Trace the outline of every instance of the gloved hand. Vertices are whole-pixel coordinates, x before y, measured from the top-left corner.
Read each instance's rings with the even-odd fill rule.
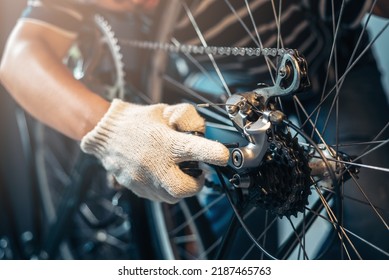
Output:
[[[115,99],[105,115],[93,130],[83,137],[81,144],[81,148],[84,152],[95,155],[102,163],[106,170],[113,174],[118,183],[130,189],[139,196],[153,200],[175,203],[182,198],[192,196],[201,190],[204,182],[203,177],[195,178],[186,174],[179,168],[178,163],[186,161],[199,161],[217,165],[226,165],[229,157],[229,150],[220,143],[186,133],[195,131],[204,133],[204,121],[197,113],[193,105],[185,104],[172,105],[160,104],[146,106],[131,104]]]

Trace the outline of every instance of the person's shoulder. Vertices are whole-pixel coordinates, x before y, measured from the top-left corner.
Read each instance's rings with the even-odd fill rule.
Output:
[[[84,13],[88,10],[87,7],[83,1],[77,0],[29,0],[28,2],[28,6],[31,7],[45,7],[46,9],[61,10],[67,11],[75,13]]]
[[[84,21],[87,16],[80,1],[64,0],[29,0],[26,7],[21,16],[20,21],[24,21],[26,23],[38,24],[65,34],[69,34],[69,36],[73,36],[78,33]]]
[[[77,7],[77,5],[80,5],[78,1],[64,0],[28,0],[27,2],[28,6],[37,7],[41,6],[60,7]]]

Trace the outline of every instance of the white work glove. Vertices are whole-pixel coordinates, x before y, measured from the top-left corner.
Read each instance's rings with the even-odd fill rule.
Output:
[[[130,189],[139,196],[156,201],[162,201],[175,204],[181,198],[192,196],[201,190],[204,182],[203,176],[195,178],[184,173],[179,167],[179,163],[189,161],[199,161],[221,166],[226,165],[229,157],[229,150],[220,143],[186,133],[184,132],[204,132],[204,121],[198,114],[193,106],[188,104],[169,105],[163,104],[144,106],[132,104],[115,99],[106,113],[94,129],[84,136],[81,142],[81,148],[84,152],[92,154],[98,158],[109,173],[113,174],[118,183]]]

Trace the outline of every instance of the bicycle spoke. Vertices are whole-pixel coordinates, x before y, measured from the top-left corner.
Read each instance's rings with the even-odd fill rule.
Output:
[[[384,141],[375,147],[370,149],[370,150],[365,151],[365,152],[358,156],[359,157],[354,158],[352,162],[354,163],[359,160],[373,152],[380,148],[389,143],[389,139],[388,139]],[[380,169],[385,170],[385,168],[381,168],[377,167],[377,171],[378,170]]]
[[[219,180],[223,187],[226,193],[226,197],[228,198],[230,205],[232,208],[235,214],[235,216],[239,222],[242,227],[245,231],[247,235],[252,241],[265,255],[271,259],[276,259],[260,245],[250,231],[247,226],[244,222],[238,210],[234,204],[230,193],[228,189],[220,172],[216,172],[219,178]]]
[[[387,122],[387,123],[376,136],[372,139],[371,144],[373,144],[376,140],[380,138],[389,127],[389,122]],[[368,153],[371,146],[372,145],[369,145],[363,150],[361,154],[363,154]],[[388,140],[383,140],[378,143],[380,147],[381,147],[386,144]]]
[[[335,119],[337,120],[335,124],[335,137],[336,147],[335,150],[337,155],[339,151],[338,147],[339,143],[339,97],[337,97],[335,102],[336,106],[335,113]],[[331,4],[332,8],[333,20],[332,26],[333,24],[333,29],[335,41],[337,40],[336,30],[340,25],[341,19],[342,21],[343,8],[342,6],[341,8],[340,13],[340,17],[339,17],[337,26],[336,27],[335,16],[335,7],[334,0],[332,0]],[[338,84],[339,75],[338,70],[339,72],[338,65],[338,51],[335,47],[334,54],[334,64],[335,84]],[[325,134],[326,129],[329,123],[325,123],[322,130],[322,134]],[[338,86],[336,89],[337,96],[338,94],[340,89]],[[327,115],[330,116],[332,111],[332,109],[330,109]],[[342,2],[343,7],[344,3],[345,2]]]
[[[326,159],[331,162],[341,163],[342,164],[350,166],[361,167],[378,171],[389,172],[389,168],[381,167],[374,165],[361,164],[361,163],[345,161],[339,159],[328,157]],[[315,156],[314,158],[320,159],[322,157]],[[343,171],[341,172],[345,172],[350,168],[346,167],[347,168]],[[333,171],[337,172],[340,170],[335,170]],[[386,144],[389,140],[387,141],[385,141]]]
[[[350,230],[344,227],[343,226],[343,230],[351,236],[355,238],[372,248],[378,252],[382,253],[384,255],[389,256],[389,252],[387,252],[381,248],[373,244],[360,236],[356,234]],[[335,227],[337,225],[327,217],[326,217],[318,212],[306,207],[306,210],[310,212],[316,216],[317,217],[329,223]]]
[[[218,248],[222,242],[222,237],[219,238],[210,246],[203,252],[200,254],[199,259],[203,259],[207,257],[207,256],[211,254],[210,253]]]
[[[367,18],[358,38],[358,40],[351,55],[347,65],[345,69],[349,69],[349,67],[351,67],[353,60],[362,41],[363,36],[365,33],[367,29],[367,27],[373,13],[374,8],[376,5],[377,0],[374,0],[372,4],[369,12]],[[339,83],[341,84],[337,85],[339,80],[336,80],[336,85],[334,86],[341,88],[343,84],[344,80]]]
[[[177,233],[186,227],[191,223],[192,223],[198,218],[202,215],[206,213],[210,208],[214,206],[219,202],[225,197],[225,194],[222,194],[216,199],[210,203],[200,211],[192,215],[191,216],[190,218],[183,223],[175,227],[171,232],[172,236],[173,235]]]
[[[362,242],[372,248],[378,252],[382,253],[384,255],[389,256],[389,252],[384,251],[384,250],[368,241],[360,236],[354,233],[348,229],[344,227],[343,228],[343,229],[346,233]],[[329,223],[335,227],[337,225],[327,217],[324,216],[316,211],[313,210],[309,208],[306,208],[307,211],[311,212],[317,217]]]
[[[350,65],[345,71],[339,78],[337,83],[330,89],[321,101],[317,105],[309,116],[309,118],[320,109],[323,104],[336,89],[339,84],[342,83],[350,72],[361,59],[366,52],[369,51],[372,46],[378,38],[382,35],[389,25],[389,22],[387,22],[376,35],[369,43],[361,52],[358,56]]]
[[[279,5],[278,9],[276,8],[275,4],[275,0],[272,0],[271,2],[274,15],[275,22],[277,27],[277,49],[282,48],[284,48],[284,44],[282,39],[281,36],[281,18],[282,4],[282,0],[279,0]],[[278,10],[278,12],[276,11]]]
[[[258,242],[262,239],[265,240],[267,233],[274,224],[276,224],[277,220],[277,217],[276,217],[266,226],[264,230],[256,239]],[[246,259],[249,254],[251,253],[254,248],[256,248],[256,244],[255,246],[254,242],[242,257],[241,259]],[[263,248],[265,244],[265,242],[264,241],[262,244]],[[262,252],[261,252],[262,254],[264,253]],[[262,257],[263,259],[263,256]]]
[[[341,147],[345,147],[362,146],[368,146],[380,144],[385,142],[385,140],[378,140],[374,141],[361,142],[349,143],[342,143],[337,146]],[[331,144],[330,147],[334,147],[335,145]]]
[[[262,49],[264,48],[261,38],[259,34],[258,29],[249,4],[248,4],[247,0],[245,0],[245,3],[247,10],[249,16],[251,21],[257,38],[255,38],[252,34],[252,33],[234,8],[228,0],[224,0],[230,9],[234,14],[242,26],[256,45],[258,47]],[[274,85],[275,83],[274,75],[272,69],[275,71],[276,67],[269,57],[265,56],[264,58],[271,78]]]
[[[339,224],[339,222],[335,214],[325,198],[323,196],[318,188],[316,186],[316,190],[320,198],[333,225],[336,230],[339,237],[339,239],[343,248],[348,256],[349,260],[351,257],[349,253],[345,243],[342,241],[345,237],[348,243],[351,247],[359,259],[363,259],[362,258],[355,246],[348,236],[341,224]]]
[[[383,227],[384,225],[389,232],[389,227],[387,222],[385,221],[383,216],[380,214],[375,206],[371,201],[355,177],[356,176],[352,174],[351,177],[357,187],[367,202],[378,218],[378,219],[382,221]]]
[[[206,70],[200,62],[195,59],[195,57],[188,53],[184,53],[184,54],[195,67],[211,81],[217,86],[220,87],[220,90],[223,91],[223,84],[222,84],[216,79],[209,74],[209,71]],[[176,38],[172,38],[172,42],[177,46],[181,45],[181,44]]]
[[[212,104],[214,103],[210,100],[201,95],[195,91],[187,87],[183,84],[164,74],[163,79],[168,82],[172,85],[181,90],[185,93],[194,98],[199,102],[208,104]],[[212,107],[217,110],[220,113],[224,115],[228,115],[226,111],[223,109],[216,106]]]
[[[317,217],[313,213],[309,213],[305,217],[304,221],[298,225],[297,229],[296,229],[280,247],[278,252],[277,255],[281,259],[287,259],[291,257],[296,248],[299,248],[299,241],[300,237],[303,233],[309,232],[309,230],[313,229],[316,223],[317,223],[316,218]],[[311,207],[310,209],[314,209],[319,212],[320,210],[321,212],[324,207],[323,205],[320,201],[316,201]],[[299,239],[295,237],[296,233],[299,237]],[[329,193],[329,197],[333,196]]]
[[[333,112],[333,108],[334,104],[338,104],[340,88],[338,85],[338,81],[337,48],[337,44],[336,44],[343,15],[345,5],[345,1],[343,0],[341,6],[340,10],[339,15],[336,23],[335,10],[335,5],[333,0],[331,1],[332,19],[332,24],[333,40],[327,68],[326,80],[328,83],[328,76],[330,72],[332,63],[333,60],[333,68],[335,77],[334,77],[336,97],[334,98],[333,103],[330,109],[327,113],[327,120],[324,125],[323,129],[321,133],[324,134],[328,123],[329,118]],[[327,84],[324,84],[323,87],[322,98],[327,85]],[[336,118],[336,125],[338,128],[338,118]],[[320,114],[318,111],[317,118],[318,119]],[[338,132],[336,135],[336,139],[338,139]]]
[[[377,246],[363,238],[349,230],[345,228],[343,228],[345,232],[361,241],[367,245],[371,248],[372,248],[386,256],[389,257],[389,252],[385,251],[381,248]]]
[[[208,46],[202,33],[199,27],[196,22],[194,17],[190,10],[186,4],[187,3],[183,3],[183,6],[200,40],[203,46],[206,47]],[[231,96],[232,94],[223,76],[221,71],[216,62],[212,54],[208,54],[209,59],[210,59],[215,70],[228,96]]]
[[[257,42],[254,38],[253,40],[257,45],[258,46],[262,49],[264,48],[258,29],[253,15],[250,7],[247,0],[245,0],[246,7],[250,17],[251,22],[257,38]],[[276,67],[272,61],[266,55],[265,60],[266,64],[268,68],[268,71],[272,81],[274,85],[275,83],[274,75],[272,69],[274,70],[277,68]],[[242,20],[239,17],[240,21]]]
[[[332,151],[327,144],[322,135],[318,130],[314,123],[313,123],[311,119],[309,119],[309,115],[307,111],[305,109],[301,102],[297,96],[293,96],[293,100],[297,102],[295,103],[299,106],[301,110],[304,114],[308,121],[312,126],[313,130],[317,133],[316,134],[320,139],[321,143],[325,145],[327,149],[331,152]],[[302,128],[301,126],[300,129]]]
[[[302,249],[304,255],[304,259],[308,260],[309,259],[308,256],[307,251],[306,253],[305,247],[300,237],[300,235],[297,231],[293,223],[290,218],[289,216],[288,219],[288,220],[294,233],[299,244],[299,249]]]

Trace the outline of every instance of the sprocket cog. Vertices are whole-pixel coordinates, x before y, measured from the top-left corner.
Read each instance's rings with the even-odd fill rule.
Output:
[[[308,163],[306,152],[298,143],[297,138],[292,138],[290,132],[286,132],[278,127],[273,127],[273,132],[270,128],[267,133],[270,143],[263,160],[261,164],[255,172],[255,185],[249,188],[249,192],[250,202],[262,208],[269,210],[276,215],[280,217],[287,216],[285,217],[296,216],[300,212],[304,211],[305,206],[308,204],[308,197],[311,193],[310,187],[311,183],[310,170]]]

